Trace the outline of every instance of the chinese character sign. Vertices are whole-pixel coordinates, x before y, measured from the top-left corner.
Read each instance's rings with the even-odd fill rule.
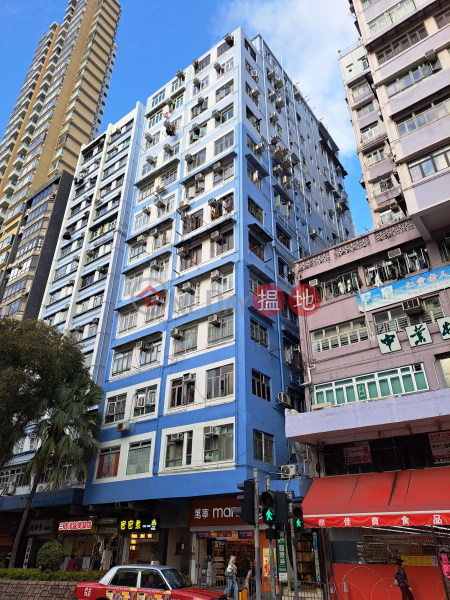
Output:
[[[288,299],[290,308],[293,312],[301,317],[309,316],[315,313],[319,309],[321,302],[321,297],[319,291],[314,287],[307,284],[300,284],[293,289],[290,294]]]
[[[357,295],[358,308],[363,313],[363,304],[366,311],[371,311],[416,297],[450,287],[450,267],[446,266],[422,274],[397,281],[391,284],[367,291]]]
[[[385,333],[379,334],[377,335],[377,339],[381,353],[384,354],[393,352],[401,350],[401,345],[397,333],[389,331]]]
[[[157,527],[157,519],[153,519],[150,521],[143,521],[140,519],[122,519],[119,523],[119,531],[126,532],[132,532],[140,531],[144,532],[149,531],[155,531]]]
[[[370,447],[368,442],[364,441],[365,442],[356,442],[354,446],[348,446],[344,447],[345,465],[358,464],[367,464],[372,462],[371,457]]]
[[[428,434],[433,457],[434,463],[435,465],[450,464],[450,431],[439,431]]]
[[[450,339],[450,318],[448,317],[444,317],[436,320],[443,340],[445,340]]]
[[[87,521],[81,521],[65,522],[61,522],[59,525],[58,530],[61,531],[89,530],[92,529],[92,521],[91,520]]]
[[[285,302],[285,296],[283,291],[274,284],[266,284],[259,287],[258,288],[253,295],[252,303],[255,309],[261,314],[265,316],[273,316],[279,313],[283,309]]]
[[[432,343],[432,339],[428,329],[428,325],[425,323],[420,323],[405,328],[411,347],[415,347],[424,345]]]

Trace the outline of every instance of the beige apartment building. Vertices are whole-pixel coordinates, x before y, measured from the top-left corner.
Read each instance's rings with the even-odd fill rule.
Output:
[[[0,279],[4,277],[6,267],[25,208],[27,199],[34,192],[62,170],[74,174],[81,146],[88,143],[98,135],[117,49],[115,38],[121,11],[120,4],[115,0],[69,0],[62,24],[53,23],[41,38],[0,145]]]

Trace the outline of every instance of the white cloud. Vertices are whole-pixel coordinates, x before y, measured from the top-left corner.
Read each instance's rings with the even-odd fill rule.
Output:
[[[322,119],[344,155],[355,154],[355,140],[345,97],[345,92],[338,57],[338,49],[344,50],[357,40],[357,34],[347,0],[226,0],[226,4],[218,3],[215,24],[214,38],[223,36],[225,32],[241,26],[250,37],[261,34],[277,58],[282,61],[284,68],[298,86],[304,96],[309,98],[308,102],[317,117]]]

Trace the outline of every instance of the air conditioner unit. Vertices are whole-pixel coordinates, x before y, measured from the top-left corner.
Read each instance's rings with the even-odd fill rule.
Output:
[[[211,462],[213,457],[213,453],[211,452],[205,452],[204,455],[204,462]]]
[[[19,229],[19,232],[18,232],[20,236],[24,231],[25,229],[25,226],[21,226]]]
[[[70,305],[68,304],[67,304],[63,306],[64,310],[68,310]]]
[[[212,281],[221,282],[222,279],[220,275],[220,271],[219,270],[215,270],[211,272],[210,277]]]
[[[218,231],[216,231],[211,234],[211,241],[216,242],[222,240],[222,236],[220,232]]]
[[[390,200],[389,207],[390,209],[395,212],[399,210],[400,207],[399,206],[397,201],[396,200],[392,200],[391,202]]]
[[[219,161],[215,163],[214,163],[212,167],[212,170],[215,172],[222,172],[223,170],[223,166],[221,162]]]
[[[189,255],[189,250],[184,246],[177,248],[177,255],[181,257],[185,257]]]
[[[275,122],[277,122],[279,120],[279,116],[277,112],[272,112],[270,115],[270,121]]]
[[[151,297],[151,301],[160,306],[164,304],[165,302],[165,296],[156,294]]]
[[[254,79],[256,78],[257,80],[259,76],[258,71],[254,70],[251,70],[250,75],[251,73],[251,75]]]
[[[101,198],[97,198],[94,202],[94,205],[99,206],[97,205],[101,204],[102,200]]]
[[[402,250],[399,248],[395,248],[397,249],[390,250],[388,253],[388,258],[391,259],[397,258],[402,256]]]
[[[215,64],[213,65],[215,70],[219,73],[220,73],[222,68],[220,63],[219,62],[215,62],[217,63],[213,63]]]
[[[169,436],[170,441],[182,441],[184,438],[184,433],[177,433],[173,434],[170,434],[170,438]]]
[[[199,130],[200,128],[200,127],[196,121],[195,123],[191,125],[190,130],[191,131]]]
[[[73,286],[75,285],[75,281],[76,280],[72,279],[68,281],[67,285],[72,286]]]
[[[185,155],[185,161],[188,163],[192,163],[194,159],[193,160],[193,156],[189,153]]]
[[[196,191],[193,185],[192,187],[188,188],[187,193],[187,197],[188,199],[192,199],[195,198],[196,192]]]
[[[137,242],[145,242],[147,240],[147,236],[142,234],[140,235],[138,235],[136,239]]]
[[[260,95],[261,91],[259,87],[257,86],[251,90],[251,95],[254,96],[258,97]]]
[[[158,270],[159,268],[159,262],[156,260],[152,260],[151,262],[150,260],[150,265],[149,265],[151,270]]]
[[[37,487],[36,491],[39,492],[44,492],[48,490],[49,488],[49,483],[41,483],[37,485]]]
[[[317,238],[317,234],[316,230],[310,230],[309,233],[310,236],[313,240],[316,236]]]
[[[195,181],[204,181],[204,175],[203,173],[199,173],[195,175]]]
[[[283,172],[283,169],[281,165],[275,165],[273,168],[273,174],[276,175],[277,175]]]
[[[169,154],[171,154],[173,153],[173,149],[171,145],[169,144],[165,144],[163,147],[164,151]]]
[[[157,195],[162,194],[165,190],[165,186],[160,184],[155,189],[155,194]]]
[[[146,160],[147,163],[152,165],[156,165],[157,159],[155,157],[151,156],[147,156],[145,160]]]
[[[147,206],[143,208],[142,212],[147,215],[149,216],[151,213],[151,208],[148,206]]]
[[[99,318],[96,317],[92,319],[92,323],[94,324],[98,324],[99,322]]]
[[[234,42],[234,38],[232,34],[229,33],[225,35],[223,39],[228,45],[232,45]]]
[[[5,489],[3,494],[7,496],[14,495],[16,487],[15,485],[8,485]],[[39,484],[38,487],[39,489]],[[37,491],[39,491],[38,489]]]
[[[79,325],[75,327],[75,331],[79,332],[83,332],[84,331],[84,327],[83,325]]]
[[[222,320],[220,316],[217,314],[213,314],[208,317],[208,323],[212,324],[213,325],[218,325],[220,324]]]
[[[195,87],[200,88],[201,84],[200,80],[197,77],[193,79],[193,83]]]
[[[326,402],[319,404],[315,404],[311,405],[311,411],[315,411],[320,410],[332,408],[334,407],[334,404],[330,402]]]
[[[181,213],[190,209],[190,203],[186,200],[181,200],[178,207],[178,212]]]
[[[282,479],[288,479],[299,476],[299,472],[298,465],[282,465],[280,470],[281,478]]]
[[[277,144],[280,140],[280,138],[276,135],[272,135],[271,138],[271,145],[273,145]]]
[[[150,143],[154,142],[153,141],[153,136],[148,132],[147,131],[144,135],[145,139]]]
[[[195,382],[196,378],[196,374],[194,373],[186,373],[184,374],[183,375],[183,382],[186,383],[190,383]]]
[[[269,72],[268,70],[267,77],[269,80],[270,81],[275,77],[275,73],[274,70],[270,70]]]
[[[187,281],[182,284],[182,291],[184,292],[191,293],[195,292],[195,284],[190,283],[192,282]]]
[[[114,145],[112,149],[112,150],[117,152],[119,149],[118,145]]]
[[[175,339],[180,339],[183,337],[183,333],[181,329],[177,328],[172,328],[170,331],[170,337],[174,338]]]
[[[293,346],[293,352],[300,352],[300,346],[301,345],[297,344]]]
[[[215,108],[212,112],[211,116],[216,120],[219,120],[221,117],[221,113],[216,109]]]
[[[404,312],[408,315],[412,315],[422,313],[424,312],[424,307],[422,302],[420,298],[415,297],[407,300],[402,303],[402,307]]]
[[[255,148],[255,152],[256,154],[260,154],[264,151],[265,147],[264,144],[260,143],[258,144],[257,144]]]
[[[291,407],[292,406],[292,402],[290,396],[287,394],[283,392],[279,392],[277,397],[278,399],[278,403],[282,405]]]
[[[158,229],[156,228],[153,229],[149,231],[150,236],[154,237],[158,237]]]
[[[135,347],[139,349],[144,350],[148,348],[149,347],[147,343],[141,340],[139,340],[135,343]]]
[[[214,197],[208,200],[208,205],[214,208],[218,205],[218,200]]]
[[[425,60],[429,62],[434,62],[437,58],[437,54],[435,50],[434,49],[430,49],[432,50],[426,51],[424,56]]]
[[[181,69],[179,69],[176,74],[176,76],[179,80],[180,79],[184,78],[185,74],[183,70]]]
[[[94,256],[95,253],[94,250],[87,250],[86,254],[89,258],[90,257]]]
[[[219,427],[215,426],[206,426],[204,430],[205,435],[215,436],[219,435]]]
[[[197,104],[199,105],[203,104],[203,103],[205,100],[205,98],[201,95],[197,97]]]
[[[158,197],[154,202],[154,205],[158,208],[163,208],[166,206],[166,202],[162,199]]]
[[[32,286],[29,286],[25,287],[22,293],[22,296],[26,296],[30,293],[31,287]]]
[[[126,421],[125,422],[119,423],[118,422],[116,430],[119,432],[122,432],[131,430],[131,426],[130,422]]]
[[[191,221],[192,218],[193,217],[186,212],[183,212],[180,217],[183,222],[184,223],[186,224]]]

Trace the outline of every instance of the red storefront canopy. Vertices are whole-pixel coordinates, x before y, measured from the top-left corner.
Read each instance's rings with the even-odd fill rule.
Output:
[[[305,527],[334,527],[436,525],[450,525],[450,467],[427,469],[319,478],[314,480],[302,504],[303,508]]]

